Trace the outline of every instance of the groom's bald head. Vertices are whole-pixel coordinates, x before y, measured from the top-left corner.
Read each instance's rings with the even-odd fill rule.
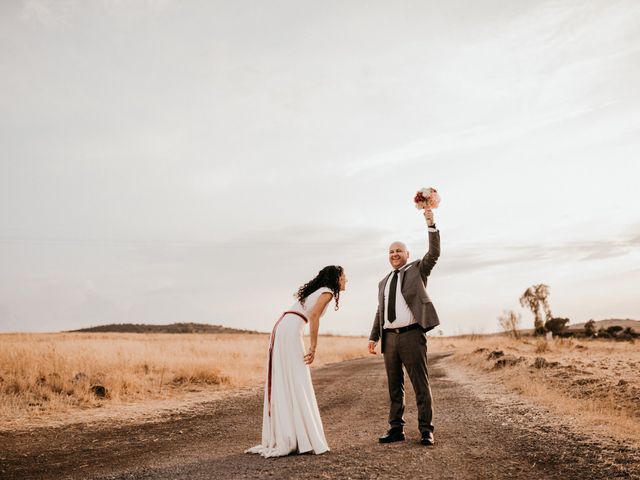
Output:
[[[394,269],[398,269],[402,267],[406,264],[409,257],[409,252],[405,243],[399,241],[395,241],[389,245],[389,261],[391,265]]]
[[[403,249],[403,250],[407,251],[407,247],[405,243],[400,241],[395,241],[390,244],[389,249],[390,250],[398,247]]]

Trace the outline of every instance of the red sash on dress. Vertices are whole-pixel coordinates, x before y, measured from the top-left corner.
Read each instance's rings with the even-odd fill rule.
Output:
[[[274,326],[271,336],[269,351],[268,374],[268,415],[271,416],[270,408],[271,404],[272,374],[272,355],[274,343],[275,339],[276,329],[281,320],[288,314],[294,314],[300,317],[308,324],[308,320],[301,312],[293,311],[285,311],[278,320]]]

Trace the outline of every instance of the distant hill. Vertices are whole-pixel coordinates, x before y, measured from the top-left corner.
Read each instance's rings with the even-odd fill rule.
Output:
[[[606,329],[611,326],[618,325],[624,328],[630,327],[636,332],[640,332],[640,320],[622,319],[606,319],[604,320],[595,321],[595,327],[596,331],[602,328]],[[567,327],[567,331],[580,331],[584,330],[585,322],[582,323],[569,325]]]
[[[214,333],[218,334],[223,333],[260,333],[255,331],[230,328],[217,325],[193,323],[175,323],[166,325],[136,324],[127,323],[123,324],[111,324],[80,329],[71,331],[72,332],[94,333],[101,332],[130,333],[173,333],[177,334],[182,333]]]

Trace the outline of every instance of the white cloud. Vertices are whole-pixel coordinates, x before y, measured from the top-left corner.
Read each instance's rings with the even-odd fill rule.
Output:
[[[22,19],[35,22],[47,27],[53,27],[69,25],[74,9],[78,4],[78,0],[24,0],[21,15]]]

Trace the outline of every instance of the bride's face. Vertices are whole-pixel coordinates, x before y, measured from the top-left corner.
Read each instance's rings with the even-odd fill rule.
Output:
[[[344,291],[346,288],[347,281],[348,281],[344,272],[340,275],[339,280],[339,285],[340,291]]]

